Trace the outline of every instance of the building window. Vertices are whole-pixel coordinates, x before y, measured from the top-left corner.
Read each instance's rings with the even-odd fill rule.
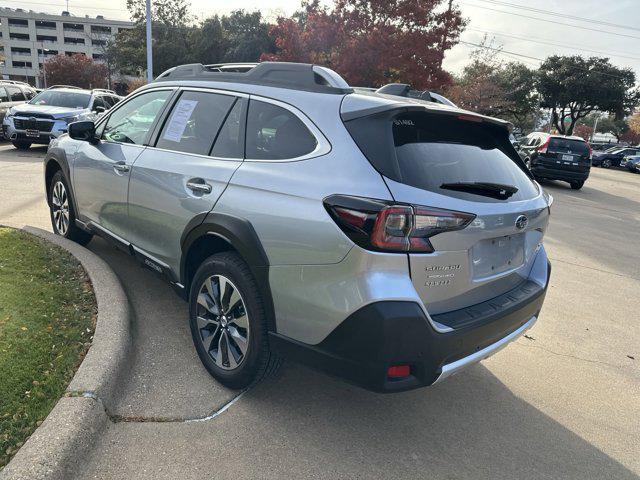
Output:
[[[64,53],[66,54],[64,55],[70,56],[79,55],[86,56],[85,53],[81,52],[74,52],[68,51]]]
[[[92,41],[92,45],[97,46],[105,46],[107,42],[104,40],[93,39]]]
[[[29,34],[15,33],[10,32],[9,37],[12,40],[24,40],[28,41],[31,39],[30,38]]]
[[[32,68],[32,64],[31,62],[13,61],[11,65],[15,68]]]
[[[56,36],[42,35],[37,35],[37,41],[40,42],[56,42],[58,41]]]
[[[71,44],[78,45],[80,44],[84,45],[85,44],[85,40],[81,38],[64,37],[64,43],[67,44]]]
[[[111,34],[111,27],[107,26],[105,26],[91,25],[91,32],[93,33],[106,34]]]
[[[92,54],[92,58],[95,60],[102,61],[104,59],[104,55],[102,54]]]
[[[75,23],[63,23],[63,29],[67,31],[74,31],[83,32],[84,30],[84,26],[83,24]]]
[[[56,25],[55,22],[50,21],[36,20],[36,27],[42,29],[56,29]]]
[[[9,18],[8,21],[9,26],[24,27],[28,27],[28,21],[25,19],[13,19]]]
[[[53,56],[58,54],[58,50],[46,49],[44,49],[44,55],[47,56]],[[42,55],[43,54],[43,50],[42,49],[38,49],[38,55]]]
[[[31,50],[30,48],[18,47],[11,47],[11,53],[13,54],[22,55],[26,54],[27,55],[31,55]]]

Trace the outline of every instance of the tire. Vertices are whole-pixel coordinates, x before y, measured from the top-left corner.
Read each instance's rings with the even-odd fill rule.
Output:
[[[610,159],[604,159],[601,163],[600,167],[601,166],[603,168],[610,168],[612,165],[612,163]]]
[[[192,281],[189,298],[189,311],[190,327],[194,344],[199,357],[206,369],[219,382],[230,389],[245,389],[277,371],[281,363],[281,359],[270,351],[267,334],[267,321],[263,300],[254,278],[249,268],[239,255],[233,252],[222,252],[209,257],[199,267]],[[216,306],[222,304],[222,311]]]
[[[581,181],[577,182],[570,182],[570,185],[573,190],[580,190],[583,186],[585,182],[584,181]]]
[[[12,141],[13,146],[17,149],[20,150],[28,150],[30,147],[32,143],[33,142],[19,141]]]
[[[92,234],[86,232],[77,227],[75,223],[76,217],[70,190],[66,179],[62,171],[58,171],[54,175],[51,181],[48,200],[53,231],[57,234],[84,246],[89,243],[92,238]]]

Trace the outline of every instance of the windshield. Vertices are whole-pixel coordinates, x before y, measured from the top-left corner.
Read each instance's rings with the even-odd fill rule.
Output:
[[[45,105],[70,108],[88,108],[91,99],[91,95],[86,93],[50,90],[42,92],[36,96],[28,103],[35,105]]]

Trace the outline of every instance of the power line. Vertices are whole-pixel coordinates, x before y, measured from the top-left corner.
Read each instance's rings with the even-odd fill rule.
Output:
[[[552,15],[588,23],[624,29],[632,30],[640,32],[640,28],[599,20],[576,16],[564,13],[558,12],[521,5],[498,0],[475,0],[485,3],[504,6],[547,15]]]
[[[512,55],[518,57],[544,62],[545,60],[543,59],[527,55],[509,51],[498,48],[466,41],[461,40],[459,43],[466,45],[487,49],[501,53]],[[619,79],[624,79],[620,76],[606,72],[602,72],[597,70],[591,70],[582,68],[582,71],[586,73],[593,73],[601,75]]]
[[[621,33],[587,27],[579,25],[565,23],[533,16],[512,12],[497,9],[481,5],[475,5],[464,0],[464,3],[469,6],[482,9],[515,16],[531,19],[554,24],[575,28],[618,36],[640,40],[639,36],[630,35]]]
[[[498,36],[511,38],[525,41],[535,43],[559,47],[574,49],[592,53],[640,61],[640,57],[636,57],[615,53],[589,49],[575,45],[567,44],[561,44],[542,39],[538,39],[531,37],[525,37],[499,32],[484,30],[471,27],[467,27],[465,31],[473,31]]]

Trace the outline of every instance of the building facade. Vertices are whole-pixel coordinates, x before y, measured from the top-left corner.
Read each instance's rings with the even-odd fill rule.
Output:
[[[0,56],[5,58],[0,67],[1,78],[25,81],[34,86],[44,87],[46,72],[42,68],[42,62],[58,54],[82,54],[97,61],[103,61],[106,42],[120,30],[131,28],[132,22],[105,19],[101,14],[95,17],[86,16],[82,17],[73,16],[64,11],[59,16],[22,9],[0,8]]]

